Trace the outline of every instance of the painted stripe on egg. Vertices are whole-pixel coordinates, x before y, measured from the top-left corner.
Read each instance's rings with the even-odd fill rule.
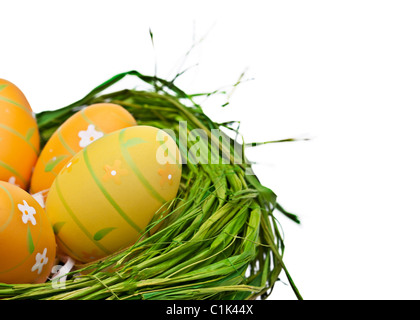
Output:
[[[129,165],[132,170],[141,183],[145,186],[149,193],[157,200],[163,204],[167,202],[166,201],[153,187],[149,182],[143,175],[136,165],[127,149],[124,142],[124,138],[123,137],[126,129],[122,129],[119,133],[119,143],[121,151],[122,154],[125,160]],[[143,143],[147,143],[146,141]]]
[[[0,100],[4,101],[13,105],[25,111],[26,112],[33,118],[33,114],[31,110],[30,110],[26,107],[6,97],[0,95]]]
[[[15,204],[12,196],[8,190],[4,187],[1,185],[0,184],[0,188],[4,190],[5,191],[7,195],[10,200],[12,207],[11,211],[7,220],[6,223],[1,226],[0,227],[0,232],[7,228],[7,227],[10,223],[14,214],[15,210]]]
[[[39,151],[39,150],[32,145],[22,134],[15,130],[5,125],[1,124],[0,123],[0,128],[5,130],[17,136],[21,139],[26,142],[26,143],[35,153],[38,157]]]
[[[67,212],[75,223],[79,228],[92,243],[96,246],[102,251],[107,254],[108,254],[112,253],[106,248],[98,242],[94,240],[92,235],[90,233],[73,212],[64,198],[59,185],[59,179],[55,179],[55,185],[59,199],[60,199]]]
[[[70,252],[73,256],[77,258],[78,260],[83,261],[83,258],[79,255],[74,252],[63,240],[59,235],[56,235],[57,243],[58,245],[58,243],[66,249],[66,251]]]
[[[104,132],[99,126],[99,125],[95,123],[90,119],[89,118],[86,114],[85,111],[86,108],[82,109],[80,113],[82,117],[86,122],[95,126],[95,130],[100,130],[98,131]]]
[[[10,172],[16,177],[19,179],[26,185],[28,184],[28,181],[22,177],[20,173],[18,172],[12,167],[8,164],[0,160],[0,166],[4,168]]]
[[[8,269],[1,271],[0,269],[0,274],[5,273],[11,272],[12,271],[18,268],[25,263],[28,259],[29,258],[31,257],[31,254],[27,253],[29,254],[21,261],[16,265]]]
[[[66,150],[70,152],[70,154],[74,156],[76,153],[68,144],[63,137],[61,131],[61,127],[59,127],[59,129],[57,131],[57,136],[62,145],[64,146]]]
[[[112,206],[127,223],[139,233],[143,232],[143,230],[132,220],[130,218],[121,208],[117,203],[107,191],[106,189],[102,184],[94,172],[87,153],[87,148],[83,148],[83,155],[85,162],[86,165],[93,179],[98,187],[101,191],[104,196]]]
[[[67,222],[63,221],[60,221],[62,222],[57,222],[57,223],[53,225],[53,231],[57,240],[57,245],[59,242],[60,246],[62,246],[63,247],[75,257],[82,262],[83,258],[74,252],[59,235],[60,230],[64,225]]]

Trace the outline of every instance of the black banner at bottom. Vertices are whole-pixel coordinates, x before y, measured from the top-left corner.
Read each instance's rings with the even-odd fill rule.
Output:
[[[3,310],[19,308],[21,316],[26,310],[51,310],[61,316],[74,314],[83,315],[83,318],[91,316],[97,318],[102,315],[118,320],[131,319],[145,319],[146,317],[150,320],[165,319],[235,319],[263,319],[262,317],[272,317],[278,315],[280,309],[289,303],[297,303],[292,301],[261,300],[249,301],[228,301],[208,300],[198,301],[194,300],[166,301],[146,301],[142,300],[134,301],[35,301],[24,300],[26,301],[0,301],[0,306]],[[23,307],[28,303],[28,308]]]

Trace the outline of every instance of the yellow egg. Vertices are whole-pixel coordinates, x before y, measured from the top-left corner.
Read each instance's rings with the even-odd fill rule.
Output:
[[[182,169],[178,147],[172,137],[163,131],[151,126],[133,126],[109,134],[91,144],[75,155],[61,171],[51,186],[46,203],[46,211],[52,223],[59,248],[75,260],[86,262],[99,259],[133,244],[143,233],[157,211],[165,204],[176,197],[180,182]]]
[[[130,126],[136,125],[136,121],[132,115],[125,109],[119,105],[108,103],[97,103],[89,106],[77,112],[63,123],[54,133],[47,142],[42,151],[36,164],[32,177],[30,191],[32,194],[47,191],[50,187],[55,178],[66,163],[79,151],[97,139],[108,133]]]
[[[48,218],[44,210],[32,196],[22,189],[7,182],[0,181],[0,282],[5,283],[40,283],[45,282],[51,271],[56,255],[56,243],[52,227]]]
[[[29,181],[39,153],[39,145],[40,141],[37,123],[31,108],[26,98],[19,88],[12,83],[4,79],[0,79],[0,180],[9,182],[17,185],[25,189],[29,186]]]

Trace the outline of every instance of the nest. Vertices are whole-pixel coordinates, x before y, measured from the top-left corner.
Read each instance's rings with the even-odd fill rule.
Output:
[[[135,244],[102,260],[84,265],[77,265],[58,283],[50,280],[42,284],[0,284],[0,299],[142,299],[146,300],[193,299],[233,300],[264,299],[268,297],[283,270],[297,298],[301,297],[283,262],[284,245],[276,213],[282,213],[298,223],[297,217],[286,211],[277,203],[276,196],[270,189],[262,185],[254,174],[244,155],[244,144],[239,144],[233,138],[229,138],[228,144],[212,140],[217,147],[218,163],[198,163],[188,160],[184,163],[180,187],[177,197],[167,205],[168,212],[162,220],[152,221],[149,230],[160,223],[159,232],[143,234]],[[213,122],[194,101],[193,96],[187,94],[170,82],[155,76],[146,76],[134,70],[117,75],[94,89],[82,99],[61,109],[39,113],[37,119],[43,145],[61,124],[81,108],[94,103],[109,102],[119,104],[128,110],[141,125],[148,125],[171,130],[177,134],[184,128],[189,132],[198,128],[212,139],[211,130],[225,128],[232,130],[232,126]],[[104,94],[103,91],[128,75],[138,77],[147,89],[141,90],[125,90]],[[187,150],[180,148],[184,159],[188,159]],[[243,161],[237,161],[236,155],[239,150]]]

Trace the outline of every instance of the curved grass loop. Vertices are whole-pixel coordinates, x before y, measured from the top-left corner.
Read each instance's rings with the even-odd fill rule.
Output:
[[[68,275],[65,283],[57,287],[50,282],[34,285],[10,285],[0,284],[0,299],[221,299],[233,299],[237,300],[267,298],[283,271],[298,299],[302,298],[283,262],[284,245],[275,213],[281,212],[298,223],[297,217],[287,212],[277,203],[275,194],[269,189],[260,184],[256,176],[251,174],[250,166],[245,163],[234,163],[232,153],[234,146],[232,139],[228,145],[219,145],[219,141],[212,141],[220,146],[219,158],[227,154],[228,163],[210,164],[188,162],[184,164],[180,190],[177,197],[164,209],[168,211],[165,218],[157,218],[151,224],[149,230],[157,223],[162,223],[160,230],[152,235],[144,234],[135,245],[109,257],[104,260],[78,267]],[[101,102],[114,102],[124,107],[142,124],[173,130],[178,138],[181,129],[180,122],[186,123],[187,130],[200,129],[210,135],[212,129],[216,129],[223,125],[215,123],[204,114],[200,106],[188,95],[172,83],[156,77],[143,75],[136,71],[130,71],[117,75],[94,89],[82,99],[66,107],[53,111],[41,112],[37,117],[43,145],[65,120],[84,106]],[[105,94],[101,92],[128,75],[138,77],[147,88],[143,90],[126,90]],[[188,141],[186,150],[180,147],[184,159],[189,157],[186,152],[194,142]]]

